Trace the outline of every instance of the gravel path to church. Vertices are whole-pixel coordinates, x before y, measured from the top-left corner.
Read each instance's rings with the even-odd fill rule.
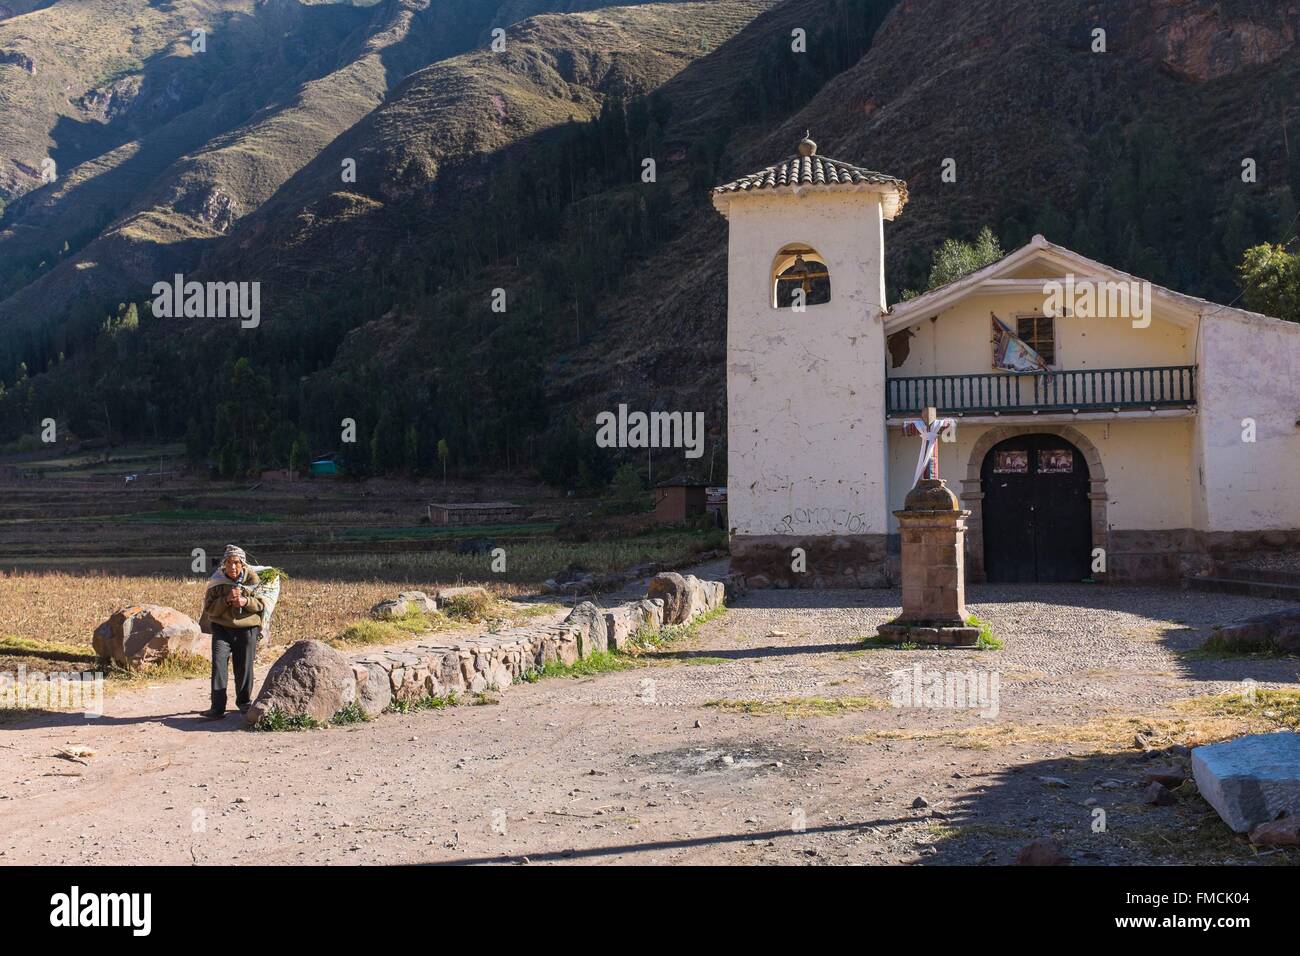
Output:
[[[1281,603],[1176,590],[1078,586],[972,586],[968,603],[1006,644],[1001,651],[902,650],[864,647],[859,640],[898,612],[892,591],[753,591],[695,635],[631,669],[580,679],[557,678],[513,687],[492,704],[384,717],[367,724],[296,733],[259,734],[192,718],[205,684],[194,680],[112,695],[100,720],[58,717],[0,728],[0,863],[692,863],[1009,863],[1028,840],[1051,836],[1075,863],[1295,862],[1293,850],[1258,857],[1194,793],[1165,808],[1143,803],[1143,777],[1154,767],[1179,768],[1185,700],[1238,689],[1247,677],[1264,686],[1297,686],[1296,658],[1217,658],[1195,651],[1210,625],[1283,607]],[[969,671],[999,693],[974,708],[889,706],[898,676]],[[70,744],[97,751],[81,763],[54,756]],[[1137,732],[1155,749],[1138,749]]]

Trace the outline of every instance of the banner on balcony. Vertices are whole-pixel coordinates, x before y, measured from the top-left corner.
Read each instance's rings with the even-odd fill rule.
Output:
[[[1039,353],[1014,334],[1011,329],[991,312],[993,337],[993,367],[1009,371],[1022,372],[1049,371],[1049,367]]]

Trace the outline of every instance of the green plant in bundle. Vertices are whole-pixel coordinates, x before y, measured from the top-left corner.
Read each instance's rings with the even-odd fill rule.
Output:
[[[268,567],[256,572],[261,585],[269,585],[278,580],[289,580],[289,576],[281,569],[276,567]]]

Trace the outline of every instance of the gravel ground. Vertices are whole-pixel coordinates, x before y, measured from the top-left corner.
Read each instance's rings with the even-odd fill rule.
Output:
[[[1274,552],[1255,556],[1245,561],[1238,563],[1238,567],[1295,574],[1300,574],[1300,551],[1292,551],[1290,552]]]
[[[1153,768],[1186,766],[1178,755],[1136,751],[1131,739],[1102,746],[1070,732],[1095,718],[1160,715],[1177,700],[1233,689],[1247,676],[1266,686],[1296,686],[1295,659],[1212,657],[1194,652],[1209,625],[1286,606],[1276,602],[1193,591],[1079,586],[973,586],[970,605],[1006,644],[1000,652],[864,648],[858,640],[898,613],[894,591],[753,591],[728,612],[637,668],[580,679],[558,678],[512,687],[496,704],[384,717],[369,724],[298,733],[256,734],[192,719],[205,697],[202,680],[113,694],[106,716],[94,722],[55,716],[5,728],[0,743],[0,862],[260,863],[1008,863],[1031,838],[1051,836],[1076,863],[1294,862],[1294,851],[1258,856],[1193,793],[1161,808],[1143,803],[1143,776]],[[916,665],[929,670],[996,672],[1001,682],[997,714],[970,709],[888,706],[893,673]],[[80,765],[53,756],[66,745],[90,747],[97,753]],[[993,728],[1007,738],[962,738]]]

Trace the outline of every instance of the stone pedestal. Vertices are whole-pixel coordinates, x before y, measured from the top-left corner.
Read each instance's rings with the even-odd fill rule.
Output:
[[[903,509],[893,513],[899,519],[902,551],[901,562],[902,614],[893,621],[879,627],[878,634],[883,639],[899,643],[936,644],[958,646],[976,646],[980,629],[968,625],[964,596],[964,557],[965,521],[971,512],[961,510],[958,500],[941,479],[922,478],[907,496]]]

